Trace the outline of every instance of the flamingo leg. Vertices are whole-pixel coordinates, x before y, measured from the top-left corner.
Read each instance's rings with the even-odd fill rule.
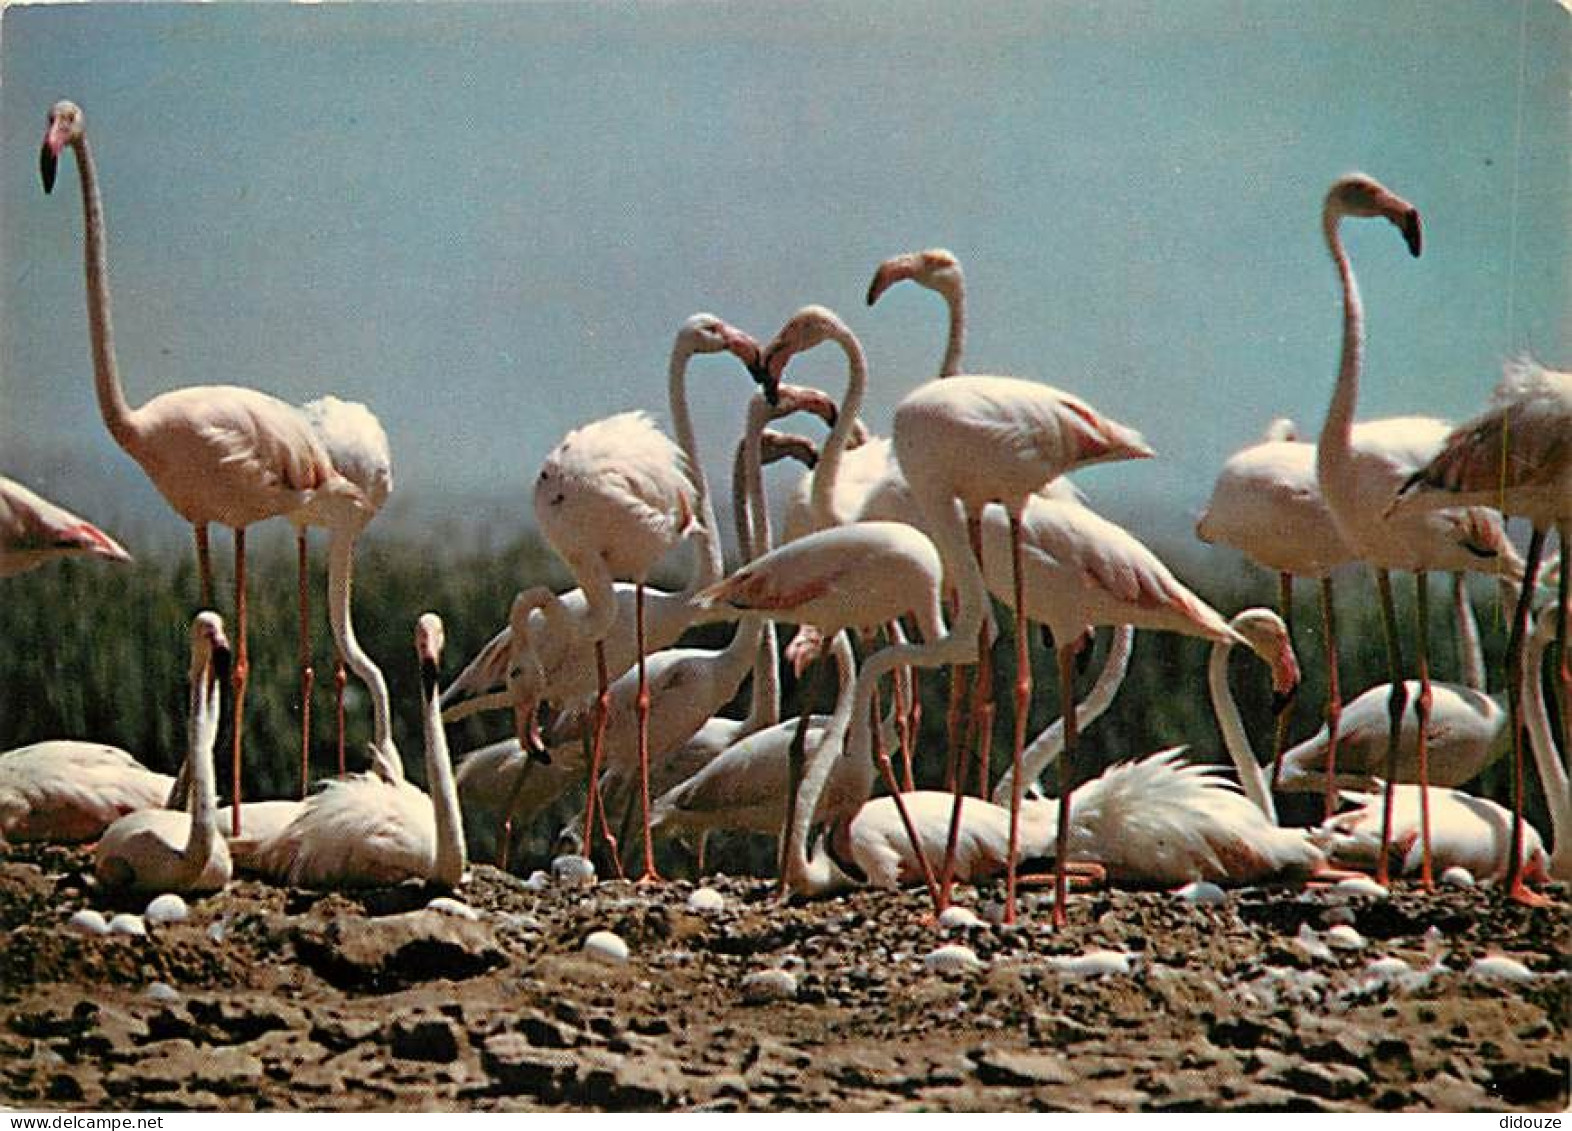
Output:
[[[525,756],[521,761],[513,786],[509,792],[507,801],[503,811],[503,819],[500,832],[498,853],[496,865],[501,870],[507,870],[510,855],[513,826],[529,771],[529,760]]]
[[[234,529],[235,571],[236,631],[237,638],[231,675],[233,694],[231,767],[232,773],[232,835],[238,837],[241,833],[242,739],[245,695],[249,671],[247,636],[246,574],[245,559],[245,528],[239,527]]]
[[[1059,801],[1057,819],[1055,882],[1052,921],[1055,928],[1067,926],[1068,863],[1073,760],[1078,741],[1078,727],[1075,713],[1073,677],[1074,665],[1074,645],[1059,647],[1057,656],[1064,725],[1064,742],[1059,755],[1058,778]],[[1021,785],[1017,774],[1017,788]]]
[[[1558,523],[1558,543],[1560,551],[1557,616],[1555,692],[1561,730],[1561,747],[1563,759],[1572,756],[1572,720],[1569,716],[1569,709],[1572,705],[1572,660],[1568,654],[1568,608],[1572,595],[1572,584],[1568,581],[1572,572],[1572,563],[1568,559],[1568,544],[1572,531],[1572,520]]]
[[[1417,728],[1416,745],[1420,799],[1422,861],[1420,881],[1424,890],[1433,890],[1434,884],[1432,856],[1431,825],[1428,767],[1428,728],[1433,700],[1428,661],[1428,590],[1428,573],[1422,570],[1416,572],[1417,670],[1421,687],[1415,705]]]
[[[950,735],[951,740],[946,785],[954,793],[944,857],[941,867],[936,912],[941,913],[949,905],[953,884],[963,800],[966,792],[966,753],[972,746],[971,728],[980,724],[981,709],[991,677],[984,665],[988,652],[987,623],[979,631],[976,683],[972,698],[972,709],[964,734],[956,741],[959,724],[959,703],[965,693],[959,674],[965,669],[952,667]],[[981,529],[979,523],[968,521],[968,528],[972,551],[981,560]],[[991,731],[991,716],[987,730]],[[986,752],[982,755],[986,766]]]
[[[1407,691],[1402,672],[1401,646],[1397,627],[1390,575],[1386,569],[1376,569],[1376,576],[1387,650],[1390,686],[1388,705],[1389,724],[1382,812],[1382,832],[1375,881],[1383,886],[1389,883],[1388,851],[1391,844],[1391,837],[1401,722],[1406,707]]]
[[[874,755],[921,869],[926,887],[938,914],[940,893],[933,871],[924,851],[921,839],[905,805],[902,792],[896,781],[890,758],[885,750],[878,715],[877,696],[871,708],[868,724],[871,728]]]
[[[1532,531],[1526,554],[1523,584],[1514,612],[1509,634],[1507,664],[1507,700],[1513,752],[1513,816],[1506,881],[1508,897],[1519,903],[1538,906],[1543,898],[1526,887],[1523,872],[1525,773],[1524,768],[1522,698],[1525,678],[1542,678],[1539,672],[1524,671],[1524,651],[1533,596],[1547,534],[1546,530],[1536,526]],[[1563,561],[1562,568],[1564,577],[1567,564]]]
[[[994,675],[991,639],[986,621],[979,630],[976,681],[972,690],[971,724],[976,728],[975,764],[977,769],[976,795],[987,799],[990,772],[993,727],[996,711],[994,692]],[[981,516],[970,519],[968,525],[973,553],[980,565],[982,559]]]
[[[897,672],[893,682],[894,706],[902,763],[902,788],[908,792],[915,790],[913,773],[915,732],[910,711],[910,699],[915,697],[915,669],[905,668]],[[888,639],[893,644],[900,640],[899,624],[892,621],[887,630]]]
[[[1328,732],[1324,808],[1324,819],[1330,819],[1337,810],[1338,792],[1335,782],[1336,755],[1342,709],[1336,640],[1336,616],[1333,587],[1330,575],[1320,578],[1320,589],[1325,641],[1325,653],[1328,683],[1325,723]]]
[[[1269,787],[1275,790],[1280,777],[1283,755],[1286,749],[1291,720],[1291,711],[1286,709],[1277,715],[1274,734],[1273,763]],[[1282,618],[1291,643],[1293,636],[1293,574],[1286,571],[1279,571],[1279,596]]]
[[[202,608],[210,610],[213,606],[213,580],[208,527],[204,524],[193,525],[193,531],[198,561]]]
[[[635,587],[635,617],[638,682],[639,686],[636,700],[641,809],[643,830],[644,860],[644,871],[638,880],[642,883],[661,881],[654,860],[650,812],[649,763],[650,759],[648,729],[651,701],[647,678],[645,648],[644,583],[640,580]]]
[[[309,757],[311,722],[311,695],[314,684],[314,671],[311,663],[307,547],[307,528],[302,526],[297,531],[298,604],[299,612],[299,662],[301,682],[301,739],[300,794],[303,799],[307,792],[309,780]]]
[[[592,856],[596,816],[600,798],[599,783],[606,731],[609,720],[609,681],[603,640],[595,643],[598,684],[598,691],[592,715],[592,736],[588,775],[588,794],[583,825],[586,857]],[[610,837],[603,812],[600,822],[615,855],[615,841]]]
[[[1015,923],[1017,873],[1019,854],[1019,821],[1023,787],[1023,756],[1032,686],[1024,595],[1023,538],[1019,513],[1012,513],[1010,517],[1013,595],[1015,607],[1016,667],[1012,756],[1011,799],[1006,880],[1005,924]]]
[[[963,745],[962,722],[963,707],[966,697],[970,665],[952,665],[946,714],[946,743],[947,757],[944,789],[954,790],[956,777],[960,771],[959,752]],[[954,621],[956,614],[956,601],[950,600],[948,610],[950,622]]]

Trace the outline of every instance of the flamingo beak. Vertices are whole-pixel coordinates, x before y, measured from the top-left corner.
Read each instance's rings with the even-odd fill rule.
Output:
[[[870,282],[866,295],[866,304],[871,308],[888,288],[898,282],[912,277],[916,268],[916,261],[912,256],[902,255],[891,258],[880,264]]]
[[[780,401],[775,407],[779,408],[783,407],[790,412],[809,412],[823,420],[832,429],[838,420],[838,407],[833,398],[822,390],[808,386],[790,385],[779,385],[778,390]]]
[[[40,172],[44,191],[46,195],[51,193],[55,182],[58,166],[58,148],[52,146],[50,139],[46,138],[40,153]]]
[[[1291,705],[1297,692],[1301,677],[1297,661],[1290,647],[1285,647],[1273,665],[1273,680],[1272,707],[1274,716],[1279,715]]]
[[[1399,226],[1412,257],[1417,257],[1421,256],[1422,244],[1422,235],[1420,215],[1417,209],[1410,207],[1403,213]]]
[[[434,657],[428,656],[422,656],[420,660],[420,670],[422,691],[425,698],[429,700],[437,694],[438,668]]]
[[[759,365],[760,348],[756,340],[745,332],[728,326],[723,333],[723,339],[726,350],[736,357],[749,369],[750,373],[755,373]]]
[[[765,351],[761,359],[748,367],[750,373],[756,383],[760,386],[767,401],[771,407],[778,407],[780,402],[780,379],[786,360],[784,352],[771,349]]]
[[[219,642],[214,648],[211,655],[209,673],[209,689],[229,680],[232,666],[232,652],[227,642]]]
[[[542,705],[536,701],[525,704],[515,704],[514,711],[515,734],[521,748],[529,761],[549,766],[552,760],[542,736],[539,724],[539,715]]]

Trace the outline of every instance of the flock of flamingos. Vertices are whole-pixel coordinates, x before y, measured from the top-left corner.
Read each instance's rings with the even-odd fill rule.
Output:
[[[1291,695],[1301,674],[1284,619],[1264,608],[1225,617],[1194,595],[1134,536],[1093,512],[1065,475],[1097,463],[1152,457],[1139,433],[1076,396],[1032,380],[964,373],[964,286],[959,262],[942,249],[899,255],[878,266],[866,301],[907,279],[940,294],[949,308],[949,338],[937,378],[915,387],[895,408],[889,440],[871,436],[860,417],[868,366],[848,324],[820,305],[803,308],[766,344],[705,313],[680,324],[668,369],[673,441],[637,410],[573,430],[545,458],[533,490],[537,524],[580,584],[564,596],[539,586],[518,593],[505,626],[444,690],[438,686],[443,624],[429,612],[416,625],[429,796],[407,781],[391,736],[388,687],[356,639],[349,611],[355,541],[393,486],[386,435],[367,408],[328,397],[299,408],[247,387],[183,387],[132,408],[121,388],[112,336],[103,211],[82,110],[63,100],[50,110],[40,166],[47,193],[65,149],[73,151],[82,189],[89,331],[98,404],[109,431],[195,532],[205,609],[213,603],[208,526],[234,531],[234,631],[209,610],[192,621],[188,753],[178,779],[148,771],[122,750],[88,742],[48,741],[0,755],[0,838],[96,842],[95,871],[103,886],[151,893],[219,891],[237,870],[312,888],[422,881],[456,889],[467,865],[460,800],[499,814],[504,864],[513,825],[581,784],[588,798],[573,835],[584,856],[642,856],[641,879],[655,881],[655,835],[720,830],[778,833],[781,882],[788,893],[818,893],[853,884],[924,884],[942,912],[957,881],[1006,876],[1005,917],[1015,916],[1018,861],[1053,859],[1054,923],[1065,923],[1070,881],[1170,885],[1336,880],[1385,886],[1394,875],[1500,884],[1515,901],[1546,903],[1532,885],[1572,879],[1572,796],[1566,767],[1568,571],[1543,553],[1553,530],[1564,554],[1572,521],[1572,375],[1515,359],[1484,411],[1459,426],[1420,416],[1356,422],[1364,313],[1340,229],[1345,218],[1388,221],[1416,257],[1422,244],[1418,209],[1367,175],[1343,175],[1328,190],[1320,222],[1344,297],[1341,358],[1320,438],[1299,442],[1286,422],[1226,462],[1196,533],[1279,573],[1286,612],[1295,575],[1320,580],[1330,689],[1324,728],[1291,750],[1280,723],[1268,780],[1228,687],[1228,651],[1242,645],[1266,664],[1276,697]],[[239,790],[247,679],[245,533],[251,524],[282,515],[297,527],[302,568],[309,526],[331,531],[329,616],[341,659],[367,684],[375,722],[371,769],[321,782],[297,799],[242,801]],[[1209,690],[1238,781],[1173,749],[1118,764],[1073,788],[1081,731],[1117,692],[1136,628],[1183,633],[1212,641]],[[757,383],[735,459],[733,503],[743,564],[728,576],[684,390],[690,357],[730,352]],[[1340,702],[1330,572],[1351,561],[1372,568],[1381,601],[1391,682]],[[129,555],[101,530],[0,479],[0,575],[75,552],[123,562]],[[948,768],[943,788],[918,789],[911,776],[919,670],[949,667]],[[1503,692],[1488,694],[1463,572],[1487,571],[1515,595]],[[1017,657],[1010,769],[989,782],[996,600],[1014,616]],[[1432,681],[1426,652],[1429,572],[1452,573],[1463,670],[1459,683]],[[1061,689],[1062,719],[1028,743],[1028,621],[1050,633]],[[512,711],[515,736],[451,764],[443,721],[492,708]],[[848,384],[839,399],[782,381],[793,357],[828,342],[845,352]],[[806,463],[774,547],[761,478],[764,464],[793,457]],[[1455,789],[1504,751],[1515,761],[1512,809]],[[1407,668],[1392,597],[1392,572],[1413,572],[1418,590],[1415,667]],[[224,682],[231,685],[234,798],[218,807],[214,753]],[[777,624],[797,627],[784,655],[807,678],[802,715],[780,719]],[[1273,789],[1322,793],[1327,820],[1312,829],[1278,825]],[[1550,850],[1523,818],[1525,742],[1534,758],[1554,828]],[[646,586],[655,564],[688,538],[699,544],[690,584],[671,593]],[[1104,667],[1084,700],[1074,701],[1076,659],[1101,625],[1116,629]],[[723,619],[738,622],[723,650],[676,647],[686,628]],[[803,411],[831,425],[822,446],[769,425]],[[1532,524],[1525,556],[1506,538],[1504,515]],[[743,720],[719,714],[751,676],[751,708]],[[1058,756],[1058,798],[1044,798],[1034,780]],[[311,691],[301,574],[303,714]]]

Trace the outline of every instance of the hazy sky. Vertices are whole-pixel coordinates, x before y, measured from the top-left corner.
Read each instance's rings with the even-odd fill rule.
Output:
[[[861,336],[872,365],[869,423],[887,431],[891,405],[937,368],[945,325],[938,298],[908,285],[868,311],[861,298],[876,262],[899,251],[943,244],[962,258],[970,286],[969,369],[1042,378],[1143,430],[1160,459],[1085,472],[1081,485],[1116,520],[1163,510],[1188,527],[1222,461],[1281,413],[1316,431],[1335,375],[1341,308],[1318,224],[1331,179],[1356,167],[1377,176],[1423,211],[1426,251],[1416,262],[1386,224],[1345,224],[1370,317],[1362,416],[1422,411],[1457,418],[1482,406],[1506,354],[1526,348],[1563,366],[1572,360],[1568,160],[1572,17],[1550,0],[1452,2],[850,3],[267,4],[8,6],[0,30],[0,467],[103,522],[150,514],[180,530],[139,469],[115,447],[95,412],[85,318],[76,165],[67,157],[53,198],[41,193],[36,162],[48,106],[66,96],[83,105],[104,194],[119,362],[132,403],[186,383],[248,384],[298,403],[327,391],[371,404],[392,436],[404,522],[421,527],[467,496],[515,497],[506,534],[530,522],[529,485],[544,455],[568,428],[621,408],[647,406],[665,420],[664,371],[672,334],[685,315],[708,309],[765,338],[808,301],[835,307]],[[751,385],[731,360],[702,359],[692,373],[699,424],[716,484]],[[841,388],[841,355],[824,348],[792,364],[790,377]]]

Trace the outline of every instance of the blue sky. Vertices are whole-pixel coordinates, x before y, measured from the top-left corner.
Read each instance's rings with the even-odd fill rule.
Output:
[[[937,368],[944,314],[934,295],[899,287],[869,311],[861,298],[875,264],[894,252],[943,244],[961,256],[971,289],[968,369],[1035,377],[1075,392],[1146,433],[1158,460],[1088,471],[1080,482],[1110,518],[1187,530],[1223,460],[1280,414],[1317,429],[1335,373],[1341,312],[1318,221],[1323,192],[1338,173],[1363,168],[1415,203],[1425,216],[1425,256],[1413,261],[1386,226],[1352,225],[1347,233],[1370,317],[1362,416],[1423,412],[1458,418],[1482,405],[1507,354],[1526,348],[1562,366],[1572,359],[1568,140],[1572,18],[1550,0],[1387,3],[677,3],[46,5],[5,8],[0,48],[0,467],[109,526],[131,520],[179,538],[179,524],[101,425],[94,406],[80,264],[81,218],[72,160],[52,198],[38,186],[37,153],[49,104],[67,96],[83,105],[104,194],[120,369],[133,404],[178,385],[235,382],[299,402],[328,391],[372,405],[393,439],[403,530],[433,529],[469,499],[507,534],[530,525],[529,486],[544,455],[569,427],[632,406],[664,414],[664,371],[672,333],[687,314],[708,309],[765,338],[808,301],[835,307],[861,336],[872,365],[869,423],[886,431],[892,404]],[[691,375],[702,442],[716,485],[751,386],[734,362],[704,358]],[[840,355],[823,349],[792,363],[792,378],[841,387]]]

